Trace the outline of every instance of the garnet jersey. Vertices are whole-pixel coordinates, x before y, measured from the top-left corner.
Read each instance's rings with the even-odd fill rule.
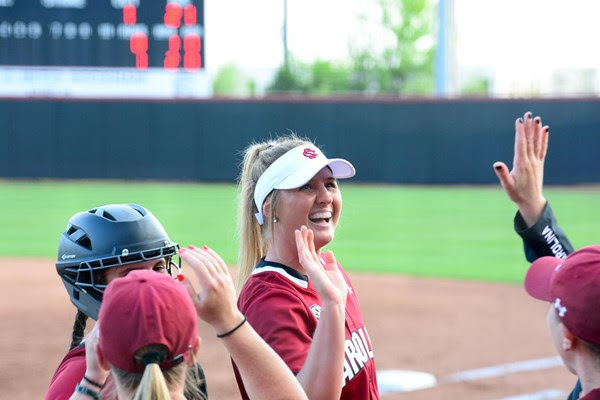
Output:
[[[44,399],[47,400],[66,400],[70,399],[74,392],[77,384],[81,382],[86,370],[85,347],[83,342],[68,352],[63,359],[54,374],[52,378]],[[109,375],[102,391],[102,398],[106,400],[117,400],[116,395],[116,391],[110,375]],[[197,362],[193,368],[197,368],[197,375],[200,380],[199,386],[201,398],[206,398],[207,394],[207,390],[204,373],[202,367]]]
[[[321,302],[316,291],[306,276],[284,265],[263,260],[257,266],[241,291],[238,303],[239,308],[259,335],[272,347],[295,374],[300,371],[305,362],[320,315]],[[345,353],[343,375],[344,379],[341,399],[379,399],[373,350],[360,310],[357,298],[353,290],[348,277],[342,267],[338,265],[349,288],[346,306],[345,329]],[[248,398],[236,369],[236,377],[243,399]]]
[[[48,390],[45,396],[45,400],[67,400],[74,394],[75,387],[82,379],[86,369],[85,348],[83,343],[74,348],[66,354],[55,372],[53,376]]]

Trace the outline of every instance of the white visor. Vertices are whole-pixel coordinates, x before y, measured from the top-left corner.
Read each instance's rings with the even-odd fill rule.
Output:
[[[312,179],[324,166],[329,166],[335,179],[345,178],[349,178],[355,175],[355,169],[351,163],[343,159],[329,159],[315,146],[308,144],[303,144],[288,151],[272,163],[259,178],[256,185],[254,193],[254,200],[258,210],[256,217],[261,226],[264,222],[262,211],[262,206],[267,196],[275,189],[291,189],[300,187]]]

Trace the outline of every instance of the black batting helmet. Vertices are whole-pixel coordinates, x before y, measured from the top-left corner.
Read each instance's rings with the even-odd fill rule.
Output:
[[[109,204],[78,213],[71,217],[60,239],[56,267],[74,305],[89,317],[97,319],[105,287],[104,274],[105,269],[164,257],[167,262],[167,268],[170,275],[172,264],[179,270],[181,265],[174,264],[171,259],[178,251],[179,246],[171,241],[159,221],[145,208],[136,204]]]

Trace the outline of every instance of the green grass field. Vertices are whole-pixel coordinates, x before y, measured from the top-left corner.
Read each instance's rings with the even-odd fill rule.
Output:
[[[335,241],[330,247],[344,266],[350,270],[499,281],[520,282],[527,267],[520,240],[513,232],[512,224],[515,208],[499,187],[419,186],[383,186],[343,184],[344,209]],[[173,240],[183,244],[207,244],[219,252],[228,263],[235,264],[237,251],[236,216],[236,186],[223,184],[44,181],[23,182],[0,181],[0,256],[55,257],[59,237],[71,214],[102,204],[128,202],[139,203],[150,209],[163,224]],[[596,208],[600,201],[600,188],[549,188],[546,193],[561,223],[575,247],[600,242],[600,217]]]

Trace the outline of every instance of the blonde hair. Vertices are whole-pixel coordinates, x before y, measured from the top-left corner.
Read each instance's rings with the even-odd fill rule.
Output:
[[[132,400],[169,400],[171,399],[168,387],[164,376],[158,364],[152,363],[146,366],[139,385]]]
[[[157,363],[151,363],[145,366],[143,373],[133,373],[127,372],[113,366],[110,367],[116,379],[122,387],[132,394],[132,400],[170,400],[169,387],[185,378],[185,398],[192,400],[206,400],[206,396],[200,391],[199,386],[202,382],[198,382],[198,378],[195,374],[195,365],[191,368],[187,368],[186,363],[181,363],[167,370],[162,371]],[[150,345],[142,348],[136,352],[135,358],[136,362],[141,363],[142,356],[149,351],[158,352],[166,358],[168,354],[167,348],[163,345]],[[116,399],[116,392],[114,396]]]
[[[260,143],[254,143],[245,148],[241,172],[239,177],[238,220],[238,227],[240,242],[238,261],[238,290],[240,290],[258,262],[267,253],[267,241],[274,213],[277,207],[278,191],[274,190],[271,195],[266,198],[265,202],[270,202],[271,216],[264,219],[264,224],[260,225],[256,219],[255,214],[259,211],[254,202],[254,192],[258,179],[272,163],[288,151],[298,146],[305,144],[315,145],[308,139],[298,137],[295,133]]]

